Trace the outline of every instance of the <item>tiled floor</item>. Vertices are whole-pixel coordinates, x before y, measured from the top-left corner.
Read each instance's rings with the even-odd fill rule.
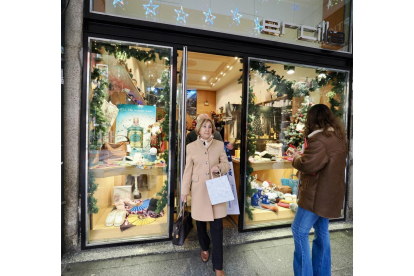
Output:
[[[90,276],[105,275],[120,275],[124,276],[131,275],[214,275],[212,268],[211,257],[209,263],[203,263],[200,259],[198,248],[181,252],[175,252],[142,256],[126,257],[104,260],[65,264],[62,265],[62,275],[86,275]],[[236,245],[224,246],[224,268],[226,275],[282,275],[286,276],[290,275],[294,275],[292,266],[294,247],[293,238],[290,237]],[[353,230],[342,230],[344,231],[331,232],[332,264],[332,276],[338,276],[353,275]],[[310,244],[314,235],[309,235]]]

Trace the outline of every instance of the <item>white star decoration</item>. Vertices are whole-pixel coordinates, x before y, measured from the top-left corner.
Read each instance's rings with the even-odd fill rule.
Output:
[[[204,13],[206,17],[205,22],[209,22],[208,21],[213,25],[214,25],[213,20],[217,17],[211,14],[211,8],[209,8],[209,12],[208,13],[206,12],[202,12]]]
[[[145,15],[148,15],[149,13],[153,13],[153,15],[156,15],[155,9],[160,5],[155,5],[151,2],[153,1],[151,0],[150,1],[148,4],[144,4],[143,6],[145,10],[146,9]]]
[[[254,29],[259,33],[260,33],[262,28],[263,28],[260,24],[258,17],[255,19],[254,20],[255,24],[255,28]]]
[[[233,21],[237,21],[238,24],[240,24],[240,19],[242,16],[242,15],[238,13],[238,8],[236,7],[235,11],[231,10],[231,11],[233,15]]]
[[[180,10],[174,9],[177,14],[177,21],[178,23],[180,19],[181,20],[185,23],[186,23],[186,17],[190,16],[188,15],[190,14],[186,14],[183,10],[183,8],[182,5]]]

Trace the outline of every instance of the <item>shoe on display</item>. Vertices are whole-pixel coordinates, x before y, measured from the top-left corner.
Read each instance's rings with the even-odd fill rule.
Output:
[[[112,210],[108,215],[105,222],[105,225],[108,226],[108,227],[113,225],[114,223],[115,217],[118,211],[119,210]]]
[[[116,216],[115,214],[114,226],[120,226],[124,223],[126,215],[126,211],[124,210],[122,211],[117,211]]]

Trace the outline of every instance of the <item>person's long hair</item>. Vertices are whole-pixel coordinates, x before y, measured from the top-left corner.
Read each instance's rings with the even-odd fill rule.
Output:
[[[308,135],[314,131],[319,129],[323,130],[323,135],[329,137],[333,134],[338,137],[338,139],[342,140],[346,140],[346,136],[343,124],[339,120],[327,106],[323,104],[316,104],[311,107],[307,114],[307,119],[305,125],[305,129],[304,136],[308,138]],[[328,130],[332,127],[334,131]]]

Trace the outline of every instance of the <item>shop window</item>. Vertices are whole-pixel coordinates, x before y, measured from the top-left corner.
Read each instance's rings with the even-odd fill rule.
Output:
[[[250,58],[249,63],[249,97],[248,110],[247,153],[248,161],[246,165],[246,204],[244,222],[244,229],[274,225],[286,225],[292,223],[297,206],[298,192],[298,183],[297,170],[292,167],[289,157],[291,149],[302,150],[305,140],[303,134],[307,112],[313,104],[325,104],[338,116],[347,130],[348,72],[337,70],[255,59]]]
[[[169,163],[169,142],[171,71],[170,61],[172,57],[172,48],[98,39],[89,39],[89,78],[87,94],[88,111],[87,116],[87,180],[86,184],[87,202],[86,214],[87,245],[142,239],[167,238],[169,212],[167,206],[167,197],[170,180],[167,175]]]
[[[350,42],[351,8],[351,0],[317,0],[299,1],[278,0],[268,1],[246,0],[229,1],[213,0],[202,0],[198,1],[186,0],[174,2],[155,0],[143,0],[139,1],[125,0],[115,0],[111,1],[93,0],[90,7],[91,12],[160,23],[237,35],[316,48],[321,48],[338,51],[351,52]]]

